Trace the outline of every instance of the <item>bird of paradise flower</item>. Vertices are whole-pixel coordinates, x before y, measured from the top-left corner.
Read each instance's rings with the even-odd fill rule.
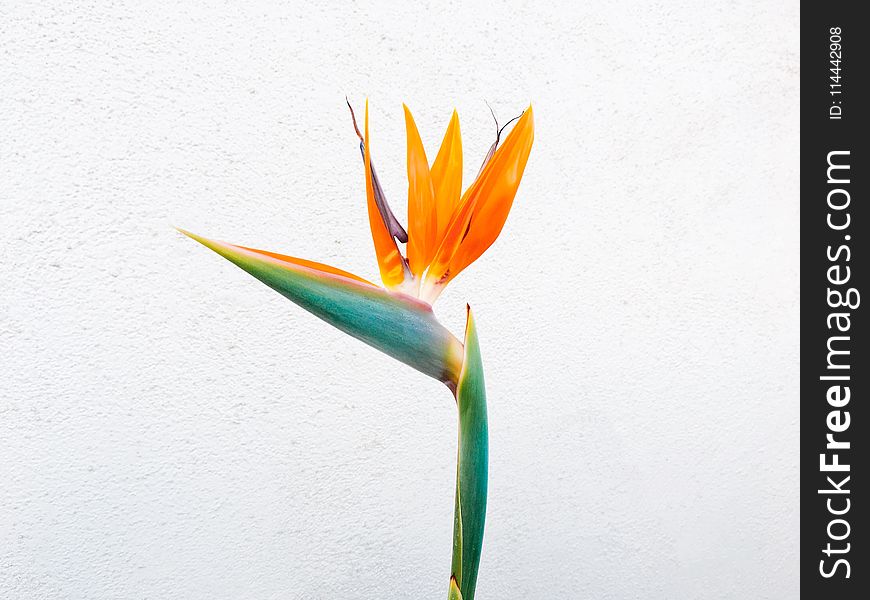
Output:
[[[452,560],[448,599],[473,600],[482,545],[487,492],[488,446],[487,410],[480,347],[472,313],[469,306],[463,343],[435,319],[431,306],[449,282],[487,250],[501,232],[519,185],[535,137],[531,106],[520,116],[502,144],[500,128],[473,183],[462,193],[463,156],[458,114],[454,111],[434,162],[430,165],[410,109],[404,107],[407,136],[408,230],[404,229],[390,209],[371,159],[367,105],[366,101],[364,133],[360,133],[351,107],[351,113],[363,156],[368,217],[384,289],[351,273],[320,263],[205,238],[183,230],[179,231],[218,253],[308,311],[350,335],[446,384],[454,395],[458,407],[459,432]],[[406,244],[407,254],[403,256],[399,244]]]

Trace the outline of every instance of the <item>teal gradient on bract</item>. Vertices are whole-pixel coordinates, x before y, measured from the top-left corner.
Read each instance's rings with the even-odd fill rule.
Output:
[[[469,308],[464,347],[464,360],[456,391],[456,395],[459,417],[458,482],[457,499],[459,503],[456,512],[454,538],[454,565],[452,574],[459,582],[459,586],[463,600],[473,600],[475,591],[483,539],[487,494],[488,462],[488,427],[484,376],[477,332],[472,313]],[[457,559],[461,567],[456,569]]]
[[[184,234],[201,243],[230,261],[311,313],[350,335],[440,381],[452,383],[457,381],[463,353],[461,342],[437,321],[429,305],[410,297],[390,292],[368,283],[279,260],[228,243],[210,240],[180,229]]]

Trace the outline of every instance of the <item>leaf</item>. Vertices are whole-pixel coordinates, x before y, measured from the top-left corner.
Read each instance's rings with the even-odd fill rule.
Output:
[[[486,507],[488,467],[488,434],[487,413],[484,378],[478,338],[473,316],[469,307],[466,328],[463,363],[456,390],[456,396],[459,415],[458,488],[457,496],[459,504],[461,551],[461,564],[459,584],[464,600],[473,600],[482,546]]]
[[[453,548],[451,568],[451,577],[458,581],[462,582],[462,548],[463,544],[461,504],[459,480],[459,464],[457,459],[457,472],[455,496]]]

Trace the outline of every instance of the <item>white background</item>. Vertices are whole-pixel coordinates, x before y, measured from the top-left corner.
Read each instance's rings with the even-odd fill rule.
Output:
[[[435,308],[440,318],[459,335],[466,301],[475,309],[487,371],[491,434],[490,500],[478,595],[479,599],[796,598],[798,594],[798,2],[608,2],[369,4],[335,6],[254,4],[5,2],[0,6],[0,593],[3,599],[258,598],[443,598],[449,575],[456,429],[453,399],[444,387],[318,321],[235,267],[171,229],[174,224],[216,238],[320,260],[374,279],[378,276],[366,220],[361,161],[343,98],[371,99],[373,150],[389,196],[401,215],[406,202],[402,100],[410,104],[432,160],[454,106],[460,110],[468,180],[494,136],[486,99],[503,121],[534,102],[537,139],[512,213],[499,241],[451,286]]]

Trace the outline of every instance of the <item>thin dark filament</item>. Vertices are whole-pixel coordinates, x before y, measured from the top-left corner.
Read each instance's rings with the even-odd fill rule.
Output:
[[[479,177],[488,163],[492,159],[500,141],[501,135],[505,128],[513,122],[519,119],[524,113],[524,111],[519,115],[511,119],[499,128],[498,120],[491,106],[486,102],[487,106],[490,110],[492,116],[495,122],[496,130],[496,139],[489,149],[478,172],[477,177]],[[475,216],[473,213],[460,242],[460,245],[468,235],[472,227],[472,222]]]
[[[398,242],[407,243],[408,239],[408,234],[396,217],[392,211],[386,199],[385,194],[375,169],[373,161],[370,161],[370,166],[373,188],[375,202],[382,219],[391,236],[395,238]],[[351,114],[354,128],[357,135],[360,141],[360,150],[365,163],[365,145],[364,138],[360,132],[355,117],[354,111],[347,98],[346,101]]]
[[[499,127],[498,120],[492,108],[487,101],[487,105],[495,122],[496,130],[496,138],[494,142],[490,147],[485,156],[482,164],[477,175],[478,178],[494,155],[500,141],[501,135],[504,130],[507,126],[521,117],[524,113],[524,112],[506,122],[503,126]]]

